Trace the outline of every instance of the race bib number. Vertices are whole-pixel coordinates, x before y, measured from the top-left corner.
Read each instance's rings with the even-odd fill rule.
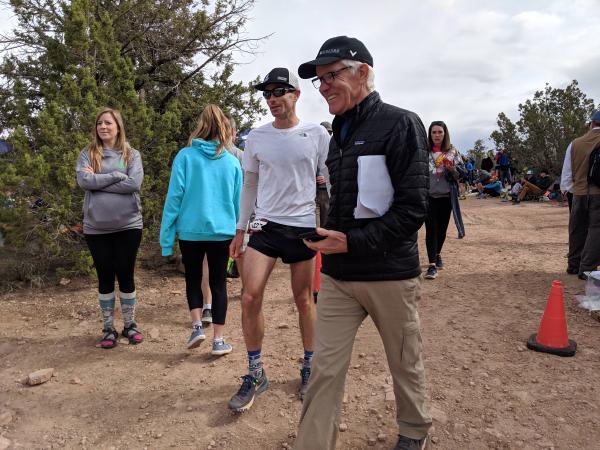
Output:
[[[250,222],[249,229],[249,233],[257,233],[261,231],[262,231],[262,229],[268,222],[266,219],[258,218]]]

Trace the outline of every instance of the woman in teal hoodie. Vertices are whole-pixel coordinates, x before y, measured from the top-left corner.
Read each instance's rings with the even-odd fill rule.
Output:
[[[201,113],[195,130],[190,136],[187,147],[180,150],[173,163],[169,187],[164,207],[160,235],[160,242],[163,256],[170,256],[177,235],[185,269],[186,293],[192,321],[192,331],[187,343],[188,348],[196,348],[205,338],[201,320],[203,301],[201,286],[203,257],[206,253],[209,267],[209,283],[213,299],[212,308],[214,331],[212,355],[223,355],[231,352],[232,346],[223,340],[223,331],[227,309],[226,270],[229,253],[228,247],[235,233],[239,212],[239,203],[242,184],[242,173],[239,161],[225,149],[232,145],[229,120],[217,105],[208,105]]]

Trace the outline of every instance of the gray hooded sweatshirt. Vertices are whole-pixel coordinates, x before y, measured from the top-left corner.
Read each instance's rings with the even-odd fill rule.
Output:
[[[129,163],[124,162],[120,151],[104,148],[100,173],[87,173],[82,170],[87,166],[91,166],[91,161],[86,148],[80,153],[76,166],[77,182],[79,186],[85,190],[83,210],[84,215],[83,228],[84,234],[103,234],[112,233],[129,229],[143,229],[141,202],[139,193],[143,179],[143,168],[140,153],[136,150],[130,147],[131,159]]]

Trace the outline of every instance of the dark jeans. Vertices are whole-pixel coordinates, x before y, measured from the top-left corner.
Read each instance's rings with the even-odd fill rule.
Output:
[[[510,167],[502,167],[502,165],[499,169],[499,178],[503,185],[503,186],[507,183],[512,183],[512,179],[511,174]]]
[[[451,213],[452,209],[451,201],[450,197],[429,197],[429,210],[428,215],[425,221],[426,229],[426,244],[429,263],[433,265],[436,261],[436,256],[441,253],[442,248],[445,241]]]
[[[579,274],[588,271],[595,270],[600,263],[600,194],[595,195],[574,195],[572,208],[569,225],[569,242],[568,269],[577,270]]]
[[[120,291],[124,293],[131,293],[135,291],[134,272],[137,253],[142,237],[142,229],[131,229],[118,232],[105,234],[86,234],[85,238],[94,262],[99,283],[99,294],[108,294],[114,292],[115,286],[115,276],[118,281]]]
[[[193,241],[179,240],[179,245],[182,255],[182,261],[185,267],[186,293],[188,304],[190,310],[203,307],[203,297],[201,288],[202,276],[202,263],[206,253],[209,269],[209,284],[212,295],[212,309],[213,323],[224,326],[226,317],[228,303],[226,281],[227,265],[231,240],[223,241]]]

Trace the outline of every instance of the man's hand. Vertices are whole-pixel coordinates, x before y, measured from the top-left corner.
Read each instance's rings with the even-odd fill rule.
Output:
[[[348,249],[347,245],[346,234],[338,231],[330,230],[318,227],[316,230],[319,235],[326,236],[326,238],[320,241],[314,242],[303,240],[304,244],[311,249],[320,252],[323,254],[348,253]]]
[[[326,182],[326,180],[324,176],[322,175],[320,175],[316,177],[316,183],[319,184],[325,184]]]
[[[229,248],[230,253],[230,257],[237,259],[243,254],[242,248],[244,237],[244,230],[240,230],[238,229],[234,238],[233,238]]]

